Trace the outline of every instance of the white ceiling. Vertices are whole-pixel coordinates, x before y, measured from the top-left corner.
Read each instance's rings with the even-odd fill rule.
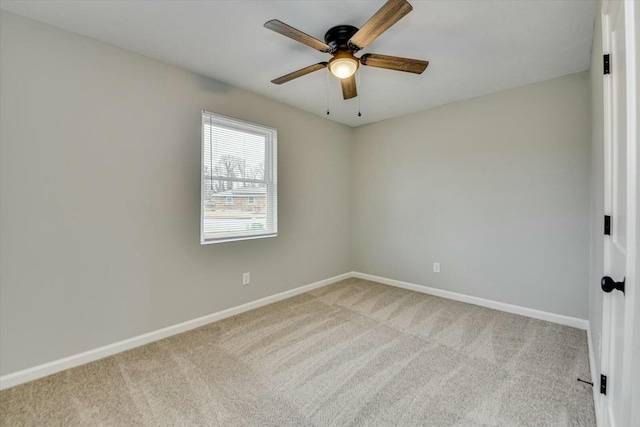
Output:
[[[342,100],[339,82],[331,76],[328,89],[331,120],[354,126],[398,116],[452,102],[589,69],[593,26],[596,6],[594,0],[457,0],[439,1],[409,0],[415,9],[362,51],[427,60],[431,63],[422,76],[361,66],[359,97],[346,101]],[[170,63],[325,117],[327,102],[327,72],[318,71],[279,86],[269,83],[272,79],[314,63],[327,60],[331,57],[262,27],[266,21],[276,18],[323,41],[326,30],[335,25],[348,24],[359,27],[384,4],[384,0],[340,1],[255,1],[237,0],[215,1],[24,1],[2,0],[0,8]],[[357,116],[360,102],[362,117]]]

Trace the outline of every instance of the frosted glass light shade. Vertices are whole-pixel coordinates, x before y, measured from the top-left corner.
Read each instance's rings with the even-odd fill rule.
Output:
[[[348,78],[354,74],[358,68],[359,64],[358,60],[349,54],[343,55],[337,54],[329,63],[329,69],[332,74],[337,77],[341,79]]]

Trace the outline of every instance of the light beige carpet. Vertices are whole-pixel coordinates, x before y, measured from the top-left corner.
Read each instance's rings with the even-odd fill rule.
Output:
[[[52,376],[0,392],[1,424],[6,425],[115,425],[314,426],[595,426],[591,386],[575,380],[579,377],[590,381],[585,331],[356,279],[348,280]]]

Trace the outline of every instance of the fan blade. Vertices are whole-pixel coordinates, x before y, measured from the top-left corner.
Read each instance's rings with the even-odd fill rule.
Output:
[[[345,100],[353,98],[357,96],[356,81],[355,73],[349,78],[340,79],[343,95],[343,97]]]
[[[315,64],[301,69],[280,77],[271,81],[272,83],[277,84],[282,84],[315,71],[322,69],[327,67],[328,63],[326,62],[320,62],[322,63]]]
[[[270,20],[264,24],[264,27],[313,48],[323,52],[329,52],[333,49],[329,45],[315,38],[292,27],[278,20]]]
[[[411,5],[405,0],[388,0],[358,31],[351,39],[349,43],[361,50],[369,44],[413,9]]]
[[[429,62],[427,61],[390,56],[377,54],[365,54],[359,59],[362,65],[413,73],[420,74],[427,68]]]

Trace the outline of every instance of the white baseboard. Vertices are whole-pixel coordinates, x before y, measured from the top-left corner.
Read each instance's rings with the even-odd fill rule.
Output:
[[[254,301],[181,323],[84,352],[6,375],[0,377],[0,390],[8,388],[125,351],[229,317],[276,302],[295,296],[338,281],[353,277],[432,295],[543,320],[587,330],[589,325],[587,320],[552,313],[438,289],[367,274],[356,272],[349,272]],[[595,375],[594,370],[591,338],[589,334],[589,343],[592,375]],[[594,390],[594,399],[597,398]]]
[[[168,337],[200,327],[213,322],[295,296],[329,284],[334,283],[352,277],[352,273],[347,273],[336,276],[247,303],[198,318],[134,337],[81,353],[9,374],[0,377],[0,390],[8,388],[100,359]]]
[[[359,278],[401,288],[454,300],[481,306],[524,316],[556,323],[581,329],[588,330],[589,325],[588,320],[553,313],[496,301],[486,299],[419,285],[358,272],[352,272],[353,277]]]
[[[587,336],[589,356],[590,366],[591,380],[593,383],[593,397],[595,414],[596,422],[596,426],[601,426],[600,415],[601,417],[600,398],[599,387],[600,383],[595,364],[595,357],[594,359],[595,352],[592,337],[590,325],[587,329]]]

